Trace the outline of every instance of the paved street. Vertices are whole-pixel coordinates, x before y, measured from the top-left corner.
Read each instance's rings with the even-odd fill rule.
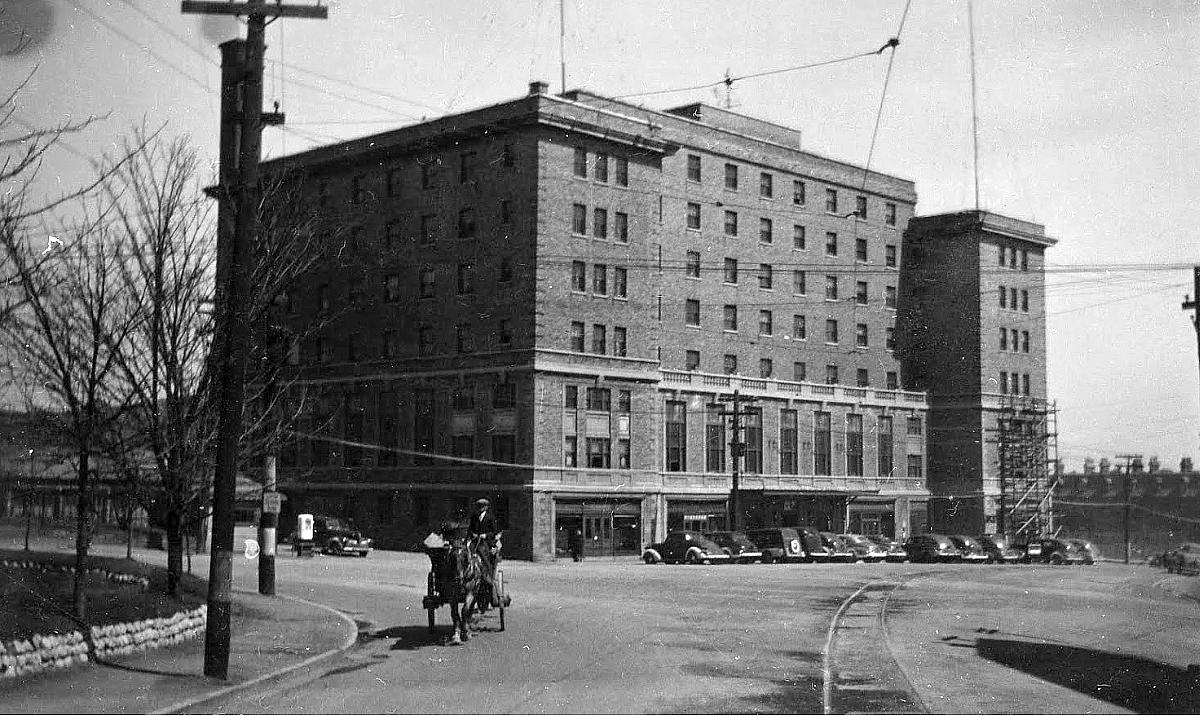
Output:
[[[483,617],[483,631],[463,646],[442,646],[448,626],[428,637],[420,604],[428,561],[421,555],[378,552],[365,559],[280,557],[280,590],[340,607],[361,623],[360,645],[317,671],[202,709],[226,712],[822,712],[1100,712],[1196,709],[1186,673],[1200,605],[1153,586],[1165,576],[1146,567],[1010,567],[907,565],[646,566],[633,561],[504,565],[513,606],[502,634],[494,614]],[[237,578],[249,585],[254,572],[240,561]]]

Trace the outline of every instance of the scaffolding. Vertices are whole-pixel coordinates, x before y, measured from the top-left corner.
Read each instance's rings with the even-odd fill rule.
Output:
[[[1026,396],[1005,395],[1001,402],[996,430],[999,462],[1000,502],[998,512],[998,531],[1012,538],[1030,539],[1053,536],[1055,532],[1054,496],[1060,476],[1057,448],[1057,408],[1054,402]]]

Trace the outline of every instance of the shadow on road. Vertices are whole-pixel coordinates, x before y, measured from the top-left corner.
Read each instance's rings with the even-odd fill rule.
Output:
[[[450,633],[450,627],[439,628],[431,634],[426,625],[405,625],[403,626],[393,626],[370,633],[369,637],[373,639],[391,639],[396,640],[389,650],[395,651],[414,650],[424,647],[441,645]]]
[[[1185,670],[1171,665],[1143,658],[1072,646],[993,638],[979,638],[975,645],[979,656],[1139,713],[1200,713],[1200,681]]]

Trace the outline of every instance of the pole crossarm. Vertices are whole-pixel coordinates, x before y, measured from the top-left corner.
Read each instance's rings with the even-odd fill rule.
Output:
[[[328,15],[328,8],[320,5],[284,5],[280,3],[262,2],[258,3],[248,2],[224,2],[217,0],[181,0],[181,11],[185,14],[203,14],[268,17],[286,17],[310,19],[326,19]]]

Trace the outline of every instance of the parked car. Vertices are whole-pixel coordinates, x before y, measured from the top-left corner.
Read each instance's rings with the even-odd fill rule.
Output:
[[[1006,537],[1002,535],[980,535],[977,540],[986,553],[988,562],[1004,564],[1015,563],[1022,559],[1023,553],[1010,545]]]
[[[763,553],[762,559],[763,563],[797,561],[802,561],[806,557],[801,536],[795,529],[789,528],[771,527],[747,530],[746,535]]]
[[[1190,574],[1200,574],[1200,544],[1194,543],[1183,543],[1178,547],[1167,552],[1161,560],[1169,573]]]
[[[826,562],[833,561],[833,551],[826,544],[820,532],[814,528],[806,526],[798,526],[794,528],[800,538],[805,561],[812,562]]]
[[[904,545],[912,562],[956,562],[961,561],[961,552],[947,536],[929,533],[910,537]]]
[[[373,541],[363,536],[352,522],[329,516],[314,516],[314,525],[313,543],[317,549],[326,554],[341,555],[355,555],[365,558],[372,549]],[[294,530],[290,539],[294,545],[298,537]]]
[[[1083,564],[1088,565],[1094,565],[1100,558],[1100,554],[1097,548],[1090,541],[1083,539],[1076,539],[1072,538],[1067,540],[1076,546],[1083,558]]]
[[[1056,538],[1044,538],[1039,540],[1040,554],[1036,561],[1055,565],[1066,564],[1082,564],[1086,561],[1087,557],[1075,544],[1068,540]]]
[[[1027,563],[1041,562],[1041,544],[1039,539],[1035,537],[1031,539],[1028,535],[1020,536],[1015,540],[1011,546],[1021,554],[1020,562]]]
[[[855,553],[857,559],[869,562],[883,562],[887,557],[887,550],[865,536],[858,534],[849,533],[838,535]]]
[[[644,551],[642,557],[645,564],[653,564],[658,562],[696,564],[729,563],[732,556],[716,543],[697,531],[670,531],[664,541],[650,545]]]
[[[909,556],[907,551],[901,541],[877,534],[878,535],[868,535],[868,538],[886,550],[886,561],[891,562],[904,562],[909,560]]]
[[[728,552],[732,559],[740,563],[748,563],[763,560],[763,552],[743,532],[715,531],[703,535],[711,540],[723,549]]]
[[[836,562],[853,562],[857,560],[856,554],[846,542],[839,536],[830,532],[819,532],[824,546],[829,550],[829,560]]]
[[[949,537],[951,541],[959,550],[963,561],[969,563],[983,563],[988,561],[988,556],[986,551],[982,545],[972,537],[965,535],[953,535]]]

